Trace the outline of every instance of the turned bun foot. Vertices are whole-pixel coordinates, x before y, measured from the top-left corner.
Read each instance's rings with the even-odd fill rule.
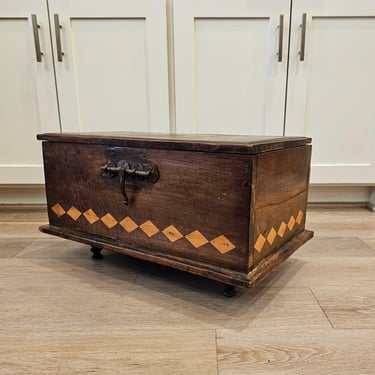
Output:
[[[91,247],[92,257],[92,259],[103,259],[103,255],[101,253],[102,249],[97,247]]]
[[[236,287],[232,285],[226,284],[224,284],[224,287],[223,292],[224,296],[229,297],[234,297],[236,294]]]

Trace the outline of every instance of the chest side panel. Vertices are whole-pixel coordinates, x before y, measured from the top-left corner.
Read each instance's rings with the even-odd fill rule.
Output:
[[[110,238],[134,247],[138,246],[163,252],[167,255],[182,257],[236,270],[246,270],[248,261],[250,189],[249,184],[251,172],[250,156],[242,156],[181,151],[173,151],[49,142],[45,142],[43,146],[47,196],[50,223],[57,226],[64,227],[98,236]],[[117,163],[122,160],[130,162],[148,162],[159,166],[160,178],[156,183],[129,176],[125,181],[125,187],[129,200],[129,206],[124,205],[120,187],[120,176],[109,177],[101,168],[109,159]]]
[[[310,167],[311,145],[298,147],[261,154],[255,157],[253,162],[250,234],[250,250],[249,267],[255,266],[263,259],[275,251],[293,237],[304,230],[305,226],[306,210]]]

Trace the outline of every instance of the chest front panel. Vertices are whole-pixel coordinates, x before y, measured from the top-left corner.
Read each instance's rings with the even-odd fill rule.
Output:
[[[200,261],[241,271],[247,270],[249,250],[249,222],[251,163],[251,156],[220,154],[185,151],[175,151],[93,145],[85,145],[74,143],[45,142],[43,145],[49,218],[51,224],[118,241],[134,247],[143,247],[174,256]],[[133,164],[151,164],[158,167],[160,175],[158,181],[154,183],[147,178],[127,175],[124,186],[121,187],[121,173],[107,173],[102,167],[106,165],[122,165],[123,160],[128,162],[130,170]],[[130,203],[125,206],[123,195],[121,190],[125,190]]]

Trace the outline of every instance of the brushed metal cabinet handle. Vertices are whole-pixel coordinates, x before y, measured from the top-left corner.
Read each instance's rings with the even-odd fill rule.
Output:
[[[60,24],[59,20],[59,16],[58,14],[54,14],[55,36],[56,38],[57,58],[58,62],[62,62],[64,53],[62,52],[61,35],[61,30],[62,26]]]
[[[283,42],[284,24],[284,15],[280,15],[279,26],[279,41],[278,58],[278,62],[282,62],[283,46]]]
[[[39,32],[38,30],[40,27],[37,22],[37,16],[34,14],[31,15],[34,41],[36,56],[37,63],[42,61],[43,52],[41,52],[40,41],[39,36]]]
[[[307,14],[305,13],[304,12],[302,16],[301,33],[301,42],[299,56],[300,54],[300,61],[304,61],[305,57],[305,50],[306,32],[306,24]]]

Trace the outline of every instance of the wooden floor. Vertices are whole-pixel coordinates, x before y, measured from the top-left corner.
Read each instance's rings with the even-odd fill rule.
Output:
[[[18,211],[2,208],[0,212],[0,374],[161,374],[193,374],[247,375],[254,374],[375,374],[375,214],[363,209],[309,209],[307,228],[315,231],[315,238],[303,247],[257,288],[240,291],[234,299],[221,296],[221,285],[192,275],[107,252],[103,261],[92,261],[87,246],[43,235],[36,228],[47,221],[44,210],[22,208]]]

